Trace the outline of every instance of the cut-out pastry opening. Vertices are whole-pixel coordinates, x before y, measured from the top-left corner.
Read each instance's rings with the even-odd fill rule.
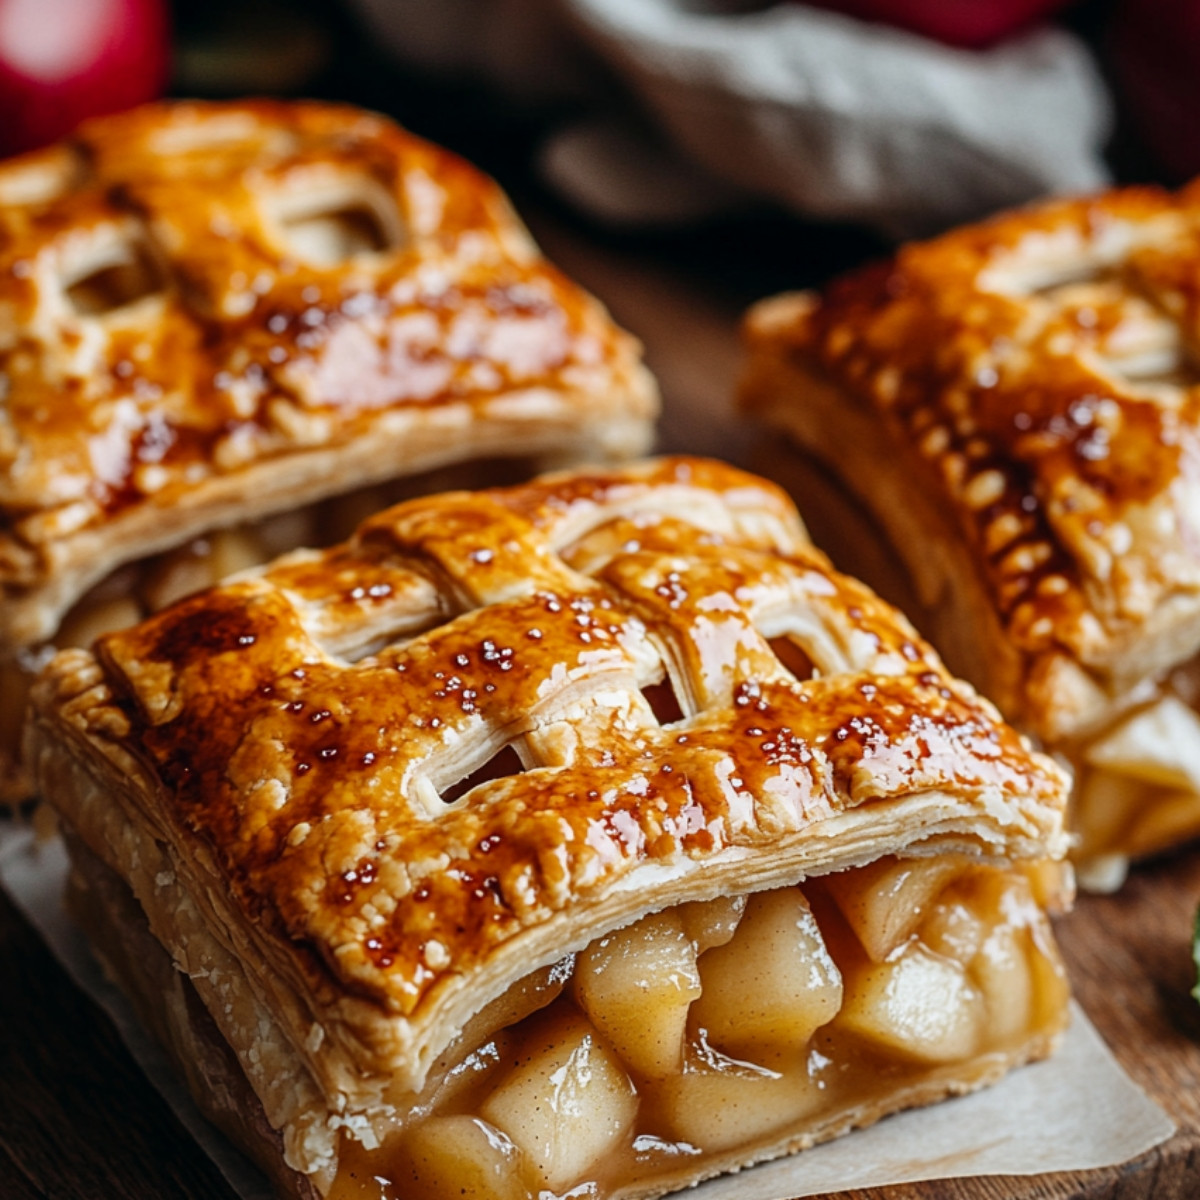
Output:
[[[1188,352],[1177,327],[1165,321],[1158,337],[1151,344],[1138,348],[1137,352],[1119,357],[1110,354],[1103,357],[1106,369],[1130,383],[1136,389],[1140,387],[1165,387],[1173,389],[1186,389],[1200,384],[1200,366]]]
[[[472,1042],[445,1056],[419,1095],[372,1151],[345,1135],[330,1200],[433,1200],[466,1188],[481,1200],[521,1200],[582,1192],[599,1198],[628,1187],[665,1191],[680,1158],[717,1158],[795,1132],[823,1138],[870,1119],[883,1098],[913,1094],[950,1078],[981,1081],[990,1062],[1052,1039],[1065,1025],[1067,986],[1030,877],[951,856],[924,860],[883,859],[865,868],[753,895],[684,904],[597,939],[570,962],[540,972],[512,988],[513,1002],[491,1006],[506,1023],[475,1030]]]
[[[1190,356],[1177,322],[1136,289],[1114,267],[1086,267],[1036,280],[1037,286],[1017,291],[1046,301],[1084,338],[1087,348],[1098,355],[1106,370],[1136,386],[1188,387],[1200,382],[1200,369]]]
[[[171,121],[152,131],[147,141],[154,153],[167,157],[198,155],[203,156],[243,147],[248,156],[259,154],[269,149],[278,154],[284,154],[298,143],[295,134],[266,125],[251,113],[210,111],[201,115],[197,109],[191,109],[186,120]]]
[[[324,210],[284,220],[283,227],[289,244],[299,257],[320,266],[333,266],[359,254],[378,253],[391,249],[393,244],[374,210],[361,206]]]
[[[7,207],[39,206],[50,203],[62,196],[72,187],[82,170],[81,155],[71,147],[57,146],[8,164],[0,177],[0,203]]]
[[[440,798],[446,804],[453,804],[475,788],[487,782],[520,774],[524,771],[525,767],[516,749],[511,745],[506,745],[482,765],[457,782],[440,790]]]
[[[1032,267],[1019,286],[1025,295],[1038,296],[1061,305],[1068,305],[1082,293],[1107,289],[1119,285],[1119,278],[1111,267],[1095,264],[1071,264],[1036,268]]]
[[[816,666],[802,646],[790,636],[784,635],[768,639],[769,646],[783,668],[797,681],[802,682],[812,679],[818,674]]]
[[[107,246],[97,251],[86,265],[76,269],[63,285],[66,297],[77,315],[85,317],[97,317],[126,307],[165,290],[166,278],[161,265],[146,245],[138,240],[127,240]]]
[[[403,240],[401,217],[394,201],[373,181],[364,180],[360,183],[345,184],[316,190],[315,194],[280,195],[269,206],[278,237],[286,251],[310,265],[323,268],[336,267],[364,255],[379,255],[398,250]]]
[[[1070,253],[1057,257],[1036,253],[1020,247],[1013,251],[995,256],[980,273],[977,280],[980,290],[1018,298],[1035,297],[1056,301],[1064,293],[1083,286],[1106,285],[1117,278],[1111,263],[1098,257],[1081,259],[1073,244]]]
[[[641,691],[660,726],[672,725],[684,719],[686,715],[681,705],[674,687],[669,677],[664,677],[661,681],[643,686]]]

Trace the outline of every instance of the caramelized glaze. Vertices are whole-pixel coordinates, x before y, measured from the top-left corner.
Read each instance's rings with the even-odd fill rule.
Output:
[[[157,105],[89,122],[68,143],[0,165],[0,375],[0,586],[14,611],[0,626],[0,644],[28,642],[53,632],[44,618],[36,626],[14,604],[67,568],[94,582],[106,527],[208,504],[210,522],[244,519],[270,507],[273,484],[261,478],[231,516],[227,480],[257,467],[383,435],[395,474],[455,458],[487,450],[469,425],[504,428],[560,421],[559,449],[600,420],[594,456],[606,456],[603,423],[638,425],[626,454],[641,441],[655,401],[632,339],[612,325],[599,305],[545,262],[495,185],[459,159],[368,113],[331,104],[258,102]],[[427,426],[439,428],[446,448],[411,465],[397,440],[408,430],[428,440]],[[307,488],[326,495],[332,463]],[[113,551],[127,559],[137,548],[121,544]]]
[[[1196,267],[1200,222],[1200,188],[1174,194],[1140,187],[1021,211],[900,249],[893,259],[851,275],[800,305],[787,327],[751,324],[751,338],[777,342],[785,354],[878,413],[893,435],[914,449],[927,474],[912,486],[935,490],[953,508],[1007,635],[1024,654],[1057,650],[1099,666],[1164,604],[1200,594],[1200,514],[1193,484],[1200,467],[1200,369],[1195,359],[1200,282]]]
[[[440,986],[483,967],[502,944],[616,884],[638,866],[710,860],[733,847],[764,849],[835,814],[916,794],[993,795],[1026,812],[1061,813],[1063,779],[966,686],[954,680],[899,615],[812,550],[790,505],[773,486],[718,463],[667,459],[630,468],[547,477],[523,487],[410,501],[371,518],[348,545],[300,553],[179,603],[133,628],[99,640],[96,666],[80,652],[62,655],[38,689],[40,710],[58,709],[101,747],[112,746],[140,761],[157,816],[213,857],[243,916],[290,944],[317,995],[335,986],[404,1016],[419,1014]],[[480,784],[448,804],[444,795],[511,745],[525,770]],[[641,689],[669,679],[684,717],[661,727]],[[799,680],[770,648],[777,637],[793,639],[816,674]]]

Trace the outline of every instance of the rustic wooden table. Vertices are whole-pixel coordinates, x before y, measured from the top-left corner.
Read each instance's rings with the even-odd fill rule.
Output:
[[[230,1188],[140,1073],[105,1015],[76,989],[7,898],[0,896],[0,1200],[235,1200]],[[1129,1074],[1173,1117],[1179,1129],[1171,1140],[1131,1164],[1082,1174],[952,1180],[848,1193],[852,1200],[1194,1200],[1200,1197],[1200,1008],[1191,998],[1190,922],[1200,895],[1200,850],[1142,867],[1117,897],[1083,897],[1074,913],[1060,921],[1060,937],[1078,998]],[[553,258],[605,299],[621,322],[640,333],[666,394],[660,447],[721,455],[771,473],[785,474],[786,458],[735,417],[729,400],[738,365],[737,318],[748,288],[708,266],[699,270],[631,248],[616,249],[549,219],[534,221],[535,231]],[[795,260],[796,282],[816,279],[857,252],[852,241],[829,257]],[[851,543],[827,547],[842,560],[857,548]]]

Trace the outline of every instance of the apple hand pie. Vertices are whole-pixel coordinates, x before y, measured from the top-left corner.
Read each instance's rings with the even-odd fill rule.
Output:
[[[1143,187],[1043,205],[900,249],[894,259],[839,280],[823,294],[790,294],[760,303],[748,316],[749,361],[742,389],[743,405],[788,432],[862,503],[902,559],[922,607],[914,612],[950,664],[996,701],[1006,716],[1072,762],[1078,778],[1072,816],[1084,881],[1099,888],[1119,885],[1128,862],[1200,834],[1200,384],[1196,355],[1200,290],[1200,186],[1173,195]]]
[[[1064,775],[946,670],[901,616],[814,551],[782,491],[713,461],[673,459],[545,477],[523,486],[413,500],[371,517],[345,545],[293,553],[190,597],[86,650],[63,650],[35,684],[28,754],[72,848],[74,905],[103,959],[177,1057],[203,1108],[251,1152],[288,1196],[337,1200],[652,1196],[837,1136],[891,1112],[972,1090],[1053,1049],[1066,1021],[1067,990],[1045,913],[1069,901]]]
[[[17,798],[26,787],[13,760],[28,673],[44,658],[44,643],[81,644],[231,570],[315,540],[334,541],[390,499],[387,493],[314,508],[321,499],[453,464],[472,464],[471,484],[528,477],[529,465],[629,458],[649,447],[657,396],[634,339],[615,327],[599,304],[547,265],[497,186],[462,161],[372,114],[331,104],[261,102],[155,105],[88,123],[68,142],[0,164],[0,797]],[[524,463],[480,479],[480,463],[520,458]]]

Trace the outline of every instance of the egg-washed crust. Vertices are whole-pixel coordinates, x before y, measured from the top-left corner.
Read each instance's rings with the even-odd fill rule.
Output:
[[[907,511],[926,510],[932,541],[943,531],[974,581],[938,579],[938,558],[910,534],[897,546],[928,595],[960,591],[962,638],[971,624],[991,665],[972,675],[1010,715],[1051,735],[1092,720],[1106,695],[1125,693],[1136,681],[1195,654],[1200,644],[1200,340],[1200,185],[1175,194],[1142,187],[1044,204],[900,249],[892,259],[837,280],[824,292],[777,297],[752,309],[747,324],[750,358],[742,390],[743,404],[789,429],[868,501],[895,537]]]
[[[545,262],[497,186],[462,160],[367,112],[319,102],[161,103],[89,122],[69,141],[0,165],[0,650],[48,637],[68,605],[116,564],[181,542],[207,528],[249,519],[374,481],[486,455],[533,453],[568,461],[628,457],[646,450],[658,400],[635,339],[613,326],[601,305]]]
[[[162,888],[183,888],[262,993],[289,994],[273,1015],[322,1087],[360,1100],[367,1076],[413,1087],[468,1018],[517,979],[645,913],[689,900],[769,888],[891,854],[924,854],[951,848],[994,859],[1061,857],[1066,780],[967,686],[954,680],[901,616],[811,548],[792,506],[774,486],[716,462],[669,458],[623,468],[549,476],[524,486],[410,501],[369,519],[351,542],[324,552],[300,551],[188,599],[86,651],[62,652],[36,685],[29,752],[47,795],[96,854],[115,867],[122,822],[167,852]],[[512,745],[526,769],[485,782],[448,803],[441,795]],[[684,715],[661,726],[642,691],[666,675]],[[785,668],[768,641],[784,634],[803,649],[816,674],[802,679]]]

